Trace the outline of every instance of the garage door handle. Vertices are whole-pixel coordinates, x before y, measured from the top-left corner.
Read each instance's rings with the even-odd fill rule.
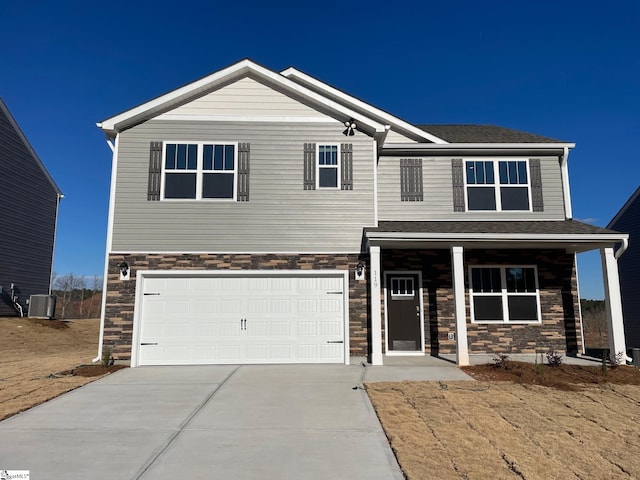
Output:
[[[343,341],[328,341],[325,343],[334,344],[342,344],[345,342]]]
[[[141,342],[141,346],[150,345],[158,345],[158,343],[157,342],[153,343],[147,343],[143,342],[142,344]]]

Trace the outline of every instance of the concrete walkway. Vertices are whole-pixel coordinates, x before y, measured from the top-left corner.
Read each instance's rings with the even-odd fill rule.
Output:
[[[440,380],[455,379],[461,372],[449,363],[431,368],[420,375],[410,367],[386,367],[365,367],[357,362],[351,366],[309,365],[144,367],[120,371],[0,423],[0,469],[30,471],[31,478],[44,479],[232,479],[402,479],[402,475],[366,394],[361,387],[363,381],[422,379],[434,375]]]

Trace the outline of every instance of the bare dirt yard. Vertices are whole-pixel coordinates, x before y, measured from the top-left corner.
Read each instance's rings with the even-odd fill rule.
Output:
[[[114,367],[105,368],[100,365],[87,367],[81,365],[90,365],[97,352],[99,328],[99,319],[62,321],[56,320],[43,320],[11,317],[13,318],[0,318],[0,420],[11,416],[92,381],[112,371]]]
[[[635,479],[640,478],[640,371],[634,367],[603,368],[562,365],[554,368],[509,362],[506,369],[493,365],[465,367],[465,371],[480,381],[474,382],[408,382],[367,384],[366,388],[405,475],[409,479]]]
[[[366,388],[407,479],[530,479],[640,479],[640,379],[640,371],[634,367],[606,368],[563,365],[554,368],[508,361],[502,368],[492,365],[465,367],[466,372],[476,378],[476,382],[407,382],[366,384]],[[94,380],[118,367],[84,366],[89,364],[96,353],[99,329],[99,320],[50,321],[19,318],[0,318],[0,419],[13,415]]]

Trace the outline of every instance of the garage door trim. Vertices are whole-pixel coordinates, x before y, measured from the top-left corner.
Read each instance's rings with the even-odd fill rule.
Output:
[[[295,277],[313,276],[318,277],[342,277],[343,293],[343,306],[344,364],[348,365],[350,360],[349,337],[349,270],[335,270],[217,270],[213,271],[183,270],[179,271],[173,270],[141,270],[136,272],[136,283],[131,360],[131,367],[139,367],[140,345],[140,333],[142,321],[142,310],[144,290],[144,281],[148,278],[164,278],[197,277],[201,278],[230,277]]]

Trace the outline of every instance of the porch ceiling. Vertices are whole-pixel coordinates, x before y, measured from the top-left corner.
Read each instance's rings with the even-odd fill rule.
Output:
[[[454,244],[469,248],[544,248],[563,249],[573,254],[606,247],[611,247],[618,243],[627,243],[628,234],[622,233],[572,220],[564,221],[436,221],[398,222],[386,221],[380,222],[378,227],[365,229],[365,235],[370,245],[377,245],[387,248],[447,248]]]

